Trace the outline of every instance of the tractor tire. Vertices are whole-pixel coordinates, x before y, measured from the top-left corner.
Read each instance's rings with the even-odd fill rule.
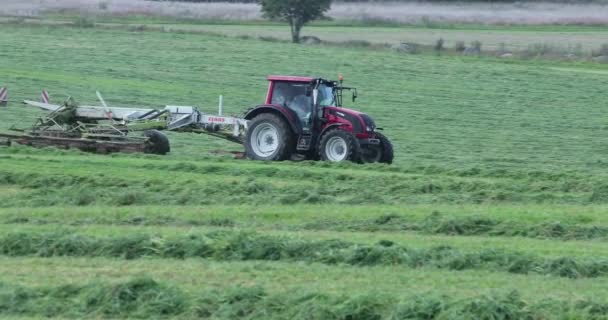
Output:
[[[277,115],[269,113],[263,113],[251,120],[245,140],[245,148],[247,157],[252,160],[269,161],[280,161],[289,159],[293,152],[295,146],[294,135],[286,122]]]
[[[381,133],[376,132],[376,137],[380,140],[380,144],[382,152],[382,156],[379,162],[381,163],[392,164],[394,156],[394,151],[393,146],[389,139]]]
[[[357,163],[361,162],[361,148],[359,143],[355,136],[349,132],[339,129],[334,129],[325,133],[322,137],[319,144],[319,155],[321,160],[326,161],[338,162],[341,161],[351,161]]]
[[[148,154],[152,154],[165,155],[170,152],[170,145],[169,140],[166,135],[159,131],[155,130],[148,130],[144,132],[144,136],[148,138],[145,143],[144,152]]]
[[[380,133],[376,132],[376,138],[380,140],[380,145],[368,145],[362,146],[361,158],[364,163],[382,163],[391,164],[394,158],[393,147],[391,143],[387,137]]]

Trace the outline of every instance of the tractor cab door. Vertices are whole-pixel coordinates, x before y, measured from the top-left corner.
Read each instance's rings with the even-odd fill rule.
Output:
[[[303,132],[310,132],[312,129],[312,115],[313,101],[311,93],[311,87],[309,83],[301,82],[284,82],[280,81],[274,83],[272,94],[271,103],[276,105],[280,105],[288,108],[294,112],[297,116],[298,120]]]

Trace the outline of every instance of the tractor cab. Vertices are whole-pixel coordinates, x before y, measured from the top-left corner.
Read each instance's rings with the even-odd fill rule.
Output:
[[[270,83],[266,101],[266,105],[274,105],[288,109],[296,115],[302,131],[310,131],[314,121],[313,117],[324,118],[324,107],[342,107],[342,98],[344,90],[351,90],[353,94],[353,103],[357,96],[356,88],[342,87],[342,76],[340,82],[304,77],[268,76]]]
[[[288,109],[295,117],[294,117],[302,131],[310,131],[312,123],[313,100],[311,86],[312,79],[301,77],[275,77],[272,80],[269,76],[270,86],[267,95],[267,99],[266,104]]]

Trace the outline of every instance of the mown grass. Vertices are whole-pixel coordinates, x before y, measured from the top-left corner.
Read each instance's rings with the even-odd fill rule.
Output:
[[[167,161],[160,157],[142,155],[136,156],[116,156],[115,161],[109,162],[100,156],[70,156],[75,153],[60,151],[56,152],[61,160],[27,148],[9,148],[0,151],[9,153],[0,158],[0,163],[6,163],[11,169],[0,172],[0,184],[29,190],[5,200],[0,207],[63,205],[158,205],[162,204],[185,205],[218,204],[353,204],[450,203],[513,203],[604,204],[608,199],[605,184],[601,177],[576,174],[532,172],[511,174],[502,170],[494,171],[469,170],[453,171],[432,167],[402,169],[383,165],[374,165],[362,168],[351,163],[335,164],[315,162],[272,164],[219,158],[198,154],[201,162],[185,161]],[[368,186],[365,191],[360,190],[362,185]],[[32,166],[39,167],[35,172],[31,170]],[[171,179],[164,178],[170,172]],[[69,171],[62,171],[69,166]]]
[[[604,134],[606,128],[600,107],[608,69],[596,64],[540,61],[501,61],[497,59],[399,54],[372,48],[309,46],[198,34],[61,27],[1,26],[0,70],[12,101],[1,111],[0,128],[5,129],[16,123],[26,128],[41,112],[18,105],[18,99],[36,99],[41,88],[49,90],[54,103],[71,94],[84,103],[95,103],[94,90],[100,90],[110,105],[136,106],[197,105],[212,113],[217,95],[224,94],[225,111],[236,114],[264,99],[267,73],[334,76],[341,72],[361,93],[356,107],[372,115],[395,144],[396,158],[394,166],[296,162],[266,163],[241,160],[214,154],[214,150],[243,150],[240,146],[201,135],[170,133],[172,153],[166,157],[146,155],[93,155],[76,151],[19,147],[0,148],[0,303],[1,316],[114,317],[185,317],[291,319],[309,317],[321,319],[474,318],[600,318],[608,312],[602,302],[606,297],[606,238],[608,232]],[[132,286],[144,288],[142,295],[130,295]]]
[[[57,101],[70,94],[85,103],[95,102],[94,90],[99,88],[111,105],[159,105],[166,103],[199,105],[212,113],[219,94],[225,94],[226,111],[236,113],[263,100],[266,84],[263,78],[267,73],[312,74],[334,77],[340,72],[346,74],[347,83],[362,89],[357,108],[373,116],[395,143],[398,164],[448,167],[452,169],[537,170],[560,172],[571,170],[602,172],[605,167],[601,139],[604,126],[596,95],[606,83],[603,74],[587,74],[582,78],[579,73],[553,69],[533,62],[510,63],[472,58],[403,56],[396,53],[371,51],[366,49],[318,48],[189,34],[133,33],[122,31],[28,27],[7,27],[3,37],[5,57],[0,67],[15,99],[35,98],[43,85]],[[175,152],[171,157],[196,158],[200,151],[231,145],[201,136],[171,134]],[[35,114],[11,104],[5,114],[4,128],[15,122],[24,123]],[[24,50],[30,48],[57,48],[39,60],[40,49]],[[94,50],[99,42],[113,47],[110,51]],[[288,63],[292,58],[301,62],[296,66]],[[54,41],[58,38],[69,37],[69,42]],[[581,68],[576,64],[568,64],[571,69]]]
[[[480,206],[467,206],[457,209],[449,207],[449,214],[442,214],[437,207],[416,206],[411,208],[402,208],[391,206],[310,206],[271,206],[257,207],[255,211],[246,206],[215,206],[210,208],[188,207],[135,207],[120,209],[113,207],[90,208],[84,207],[8,209],[0,210],[0,223],[11,224],[90,226],[101,225],[130,226],[191,227],[207,226],[211,227],[248,228],[271,230],[328,232],[393,233],[457,236],[502,237],[519,237],[562,240],[604,240],[608,238],[608,228],[602,219],[595,219],[588,211],[574,215],[582,209],[577,207],[563,213],[552,207],[543,207],[539,206],[534,209],[509,208]],[[548,212],[539,215],[543,211]]]
[[[42,225],[10,224],[1,226],[0,230],[7,233],[13,232],[21,232],[29,234],[45,233],[72,234],[78,234],[92,237],[109,238],[114,238],[129,234],[139,234],[172,238],[187,234],[199,235],[203,234],[229,232],[235,233],[242,232],[257,232],[261,234],[281,238],[310,241],[322,240],[329,241],[339,239],[345,241],[367,245],[372,245],[386,241],[392,242],[404,246],[424,250],[435,247],[450,246],[464,252],[490,251],[494,250],[511,252],[515,251],[539,256],[551,259],[566,256],[585,259],[602,258],[606,248],[606,243],[600,239],[563,241],[550,239],[536,239],[504,237],[470,236],[465,237],[434,234],[430,235],[408,232],[363,232],[323,230],[285,230],[255,225],[248,227],[231,226],[227,220],[215,220],[212,225],[202,226],[164,226],[166,227],[138,225],[84,225],[46,224]]]
[[[557,316],[597,317],[603,314],[606,305],[592,300],[583,300],[568,304],[558,300],[548,300],[538,304],[531,304],[521,298],[520,294],[515,291],[509,293],[475,297],[471,299],[456,299],[445,296],[419,296],[401,301],[385,294],[369,295],[334,296],[317,292],[301,292],[278,295],[269,294],[263,287],[235,287],[230,290],[221,292],[205,291],[189,296],[180,290],[146,277],[141,277],[113,285],[96,283],[50,287],[27,288],[11,285],[1,285],[0,290],[0,305],[4,314],[52,316],[87,316],[148,318],[158,316],[193,316],[198,318],[231,319],[240,318],[259,319],[401,319],[405,317],[409,319],[457,319],[505,317],[510,318]]]
[[[314,262],[355,266],[393,265],[412,268],[431,267],[456,271],[469,269],[498,271],[519,274],[542,274],[573,278],[604,277],[608,272],[608,262],[598,256],[605,248],[589,245],[589,249],[595,249],[598,254],[581,257],[577,251],[574,256],[557,256],[561,253],[574,251],[568,244],[561,249],[554,249],[553,256],[539,256],[532,247],[540,244],[533,241],[513,242],[513,248],[524,248],[520,251],[507,250],[487,245],[479,249],[473,249],[464,242],[455,242],[460,248],[454,247],[448,242],[436,242],[434,246],[416,247],[416,241],[409,242],[404,246],[385,238],[375,243],[357,243],[342,239],[315,240],[310,239],[314,234],[296,238],[284,235],[259,234],[247,232],[220,230],[203,233],[197,233],[190,231],[188,235],[149,233],[130,231],[128,236],[122,236],[129,229],[111,230],[96,229],[101,235],[71,232],[67,230],[44,232],[44,228],[24,228],[20,231],[8,232],[0,238],[0,254],[11,256],[39,256],[43,257],[66,256],[112,257],[130,259],[146,257],[158,257],[180,259],[195,257],[230,261],[265,260],[269,261]],[[108,237],[107,232],[116,233]]]

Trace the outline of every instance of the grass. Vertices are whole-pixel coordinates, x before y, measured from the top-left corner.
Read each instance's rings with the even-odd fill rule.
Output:
[[[436,23],[431,25],[419,24],[402,24],[380,23],[373,25],[356,21],[352,22],[339,20],[315,22],[303,29],[303,36],[315,36],[326,42],[335,44],[364,43],[378,47],[397,44],[404,42],[415,43],[431,49],[439,38],[444,38],[444,48],[454,48],[460,40],[467,43],[478,41],[484,43],[484,49],[494,52],[506,47],[511,52],[525,52],[529,55],[537,51],[536,47],[550,48],[551,53],[561,57],[571,53],[587,56],[605,44],[606,28],[602,25],[597,26],[575,25],[503,25],[468,23],[458,23],[454,24]],[[291,36],[288,27],[281,23],[266,21],[256,21],[193,19],[141,16],[94,16],[66,13],[54,15],[47,15],[37,18],[0,18],[0,22],[26,24],[70,24],[87,27],[94,25],[99,27],[110,28],[145,29],[162,31],[228,35],[226,36],[271,39],[275,41],[291,41]]]
[[[495,316],[499,314],[508,317],[529,317],[547,316],[547,302],[537,306],[526,303],[517,292],[476,297],[467,301],[460,300],[457,304],[446,297],[439,298],[434,296],[418,297],[414,300],[405,300],[399,304],[385,295],[376,296],[362,295],[347,297],[333,297],[315,292],[307,292],[303,294],[289,294],[287,301],[284,296],[269,295],[262,287],[236,287],[226,293],[204,292],[197,297],[187,297],[177,290],[165,286],[149,278],[138,278],[113,287],[94,284],[79,287],[39,288],[34,289],[10,288],[5,289],[7,299],[18,300],[7,304],[8,313],[54,315],[68,313],[73,315],[124,316],[139,318],[145,318],[159,313],[165,316],[186,315],[218,319],[233,319],[237,317],[246,317],[252,319],[286,318],[293,319],[363,319],[400,318],[405,316],[409,318],[446,317],[453,318],[457,316],[462,318]],[[573,316],[594,316],[601,313],[605,305],[594,301],[580,301],[572,305],[557,301],[550,301],[552,307],[562,304],[561,313]],[[60,306],[73,299],[82,297],[86,300],[81,308],[74,310],[53,306],[52,303]],[[95,302],[96,306],[92,308],[91,302]],[[556,316],[555,311],[548,314]]]
[[[397,158],[396,162],[410,166],[449,166],[453,169],[493,170],[544,169],[562,172],[572,169],[602,173],[604,167],[601,140],[604,125],[594,97],[604,83],[603,74],[588,74],[582,79],[577,72],[551,69],[561,64],[512,63],[483,60],[478,63],[463,63],[475,58],[413,57],[361,49],[325,48],[304,48],[291,45],[185,34],[181,35],[98,30],[8,27],[5,40],[13,44],[3,49],[8,56],[0,67],[16,99],[36,96],[43,82],[55,100],[70,94],[87,103],[95,102],[94,89],[102,90],[111,105],[158,105],[164,102],[197,105],[213,112],[217,94],[224,94],[229,112],[237,113],[261,100],[265,89],[264,73],[320,74],[329,77],[340,72],[346,73],[348,83],[363,89],[357,107],[370,113],[395,141]],[[36,60],[36,52],[23,54],[18,60],[13,57],[26,46],[34,45],[43,47],[53,45],[53,37],[68,35],[74,40],[69,43],[56,44],[77,58],[73,61],[52,53],[46,58],[51,64]],[[210,138],[197,137],[195,144],[184,142],[195,136],[181,135],[185,140],[172,136],[177,156],[199,158],[201,148],[217,148],[224,145]],[[4,128],[15,122],[27,122],[21,109],[8,108]],[[89,38],[93,36],[113,46],[116,53],[102,53],[91,50],[97,45]],[[318,66],[300,68],[286,65],[286,56],[298,53],[304,66]],[[253,59],[254,68],[243,57],[265,53],[271,46],[272,56]],[[179,63],[170,49],[162,44],[170,39],[180,52]],[[563,64],[571,70],[588,70],[587,64]],[[378,74],[379,69],[385,82],[371,81],[364,74]],[[90,61],[108,58],[108,66],[96,68]],[[130,47],[126,37],[141,46],[139,50]],[[206,61],[191,69],[188,61]],[[20,34],[23,39],[12,43],[10,38]],[[332,56],[342,54],[341,62],[334,61]],[[268,60],[275,60],[277,68],[267,64]],[[604,70],[601,66],[591,65],[596,70]],[[546,116],[559,112],[559,117]],[[531,88],[527,83],[539,83]],[[225,54],[218,58],[217,51]]]
[[[438,239],[445,237],[447,243],[452,236],[499,237],[518,237],[561,240],[603,240],[607,238],[608,229],[600,219],[595,219],[587,213],[578,213],[581,208],[562,213],[551,207],[532,206],[523,211],[505,206],[465,206],[461,208],[447,207],[449,214],[441,213],[434,208],[422,206],[407,209],[391,206],[329,206],[309,205],[296,207],[288,206],[261,206],[252,210],[247,206],[215,206],[202,208],[196,207],[131,207],[120,209],[113,207],[91,208],[87,207],[6,209],[0,211],[0,223],[9,224],[92,226],[130,226],[195,228],[200,227],[256,228],[266,230],[312,232],[310,237],[318,237],[320,232],[332,235],[336,232],[354,232],[364,234],[372,232],[374,237],[389,236],[396,238],[406,238],[410,241],[423,238],[422,243],[434,243],[433,238]],[[537,215],[544,210],[552,210],[548,213]],[[497,218],[504,214],[509,218]],[[475,246],[467,241],[466,246]],[[422,215],[426,210],[429,215]],[[533,250],[540,250],[537,245]]]
[[[23,315],[69,315],[74,316],[93,315],[142,317],[158,316],[158,306],[164,306],[165,314],[177,313],[184,317],[192,313],[207,312],[221,318],[220,314],[242,310],[243,304],[233,304],[237,301],[249,301],[247,310],[263,318],[273,317],[298,319],[304,316],[284,316],[283,312],[289,313],[299,309],[313,307],[317,310],[329,310],[337,319],[349,319],[335,315],[360,311],[364,305],[387,318],[391,314],[426,310],[424,302],[443,305],[435,313],[463,312],[468,309],[492,303],[499,313],[506,312],[529,313],[542,311],[545,315],[556,316],[571,309],[577,314],[592,311],[584,309],[591,306],[600,307],[594,313],[601,314],[603,291],[598,290],[594,299],[587,299],[573,295],[567,288],[573,285],[572,280],[561,279],[554,283],[543,277],[512,277],[506,279],[494,274],[461,272],[457,274],[426,270],[397,274],[393,268],[375,267],[352,269],[335,266],[250,262],[221,263],[188,260],[177,262],[157,260],[119,262],[105,259],[50,258],[42,260],[38,258],[12,259],[3,259],[1,267],[6,274],[14,277],[27,273],[26,281],[2,284],[2,299],[17,297],[6,310],[8,314],[17,310]],[[65,280],[48,276],[46,268],[41,267],[41,261],[57,272],[69,272],[76,266],[80,271],[71,278],[72,283],[66,285]],[[374,289],[369,293],[345,295],[341,294],[373,285]],[[479,289],[479,275],[489,287],[502,288],[498,290]],[[328,279],[343,279],[329,289],[322,283]],[[537,292],[553,292],[542,300],[533,299]],[[300,305],[312,297],[318,297],[313,305]],[[577,280],[576,286],[583,288],[587,285],[586,280]],[[438,294],[428,288],[445,288],[444,294]],[[43,278],[46,285],[42,287],[35,280]],[[508,289],[518,286],[523,288],[521,292]],[[523,281],[530,281],[533,286],[523,286]],[[96,304],[83,304],[93,298]],[[137,307],[131,307],[133,300],[138,301]],[[148,267],[151,262],[157,267],[152,270]],[[482,311],[468,310],[476,315]],[[512,301],[519,307],[511,308]],[[421,314],[413,319],[424,319]],[[293,277],[293,271],[300,276]],[[185,283],[178,287],[175,283]],[[314,316],[325,319],[329,317]]]
[[[144,233],[122,228],[122,231],[130,231],[130,236],[97,236],[63,230],[45,233],[42,229],[25,228],[21,232],[19,228],[0,237],[0,253],[9,256],[39,256],[43,257],[66,256],[112,257],[130,259],[146,257],[159,257],[171,259],[181,259],[195,257],[231,261],[266,260],[271,261],[314,262],[360,266],[390,265],[417,268],[428,266],[455,271],[471,269],[524,274],[532,273],[571,278],[589,278],[602,277],[608,274],[608,262],[594,257],[605,248],[588,245],[590,249],[596,249],[595,256],[580,257],[574,256],[542,257],[534,254],[534,241],[514,241],[510,246],[515,247],[528,245],[524,251],[510,251],[488,245],[484,248],[472,250],[465,241],[458,244],[465,250],[450,246],[446,243],[424,248],[416,248],[416,242],[423,242],[425,238],[417,239],[404,246],[387,239],[371,244],[354,243],[346,240],[310,240],[311,234],[295,238],[291,236],[262,235],[246,232],[218,230],[203,234],[190,231],[187,236],[169,235],[154,233]],[[569,249],[566,244],[562,250],[554,250],[553,256],[565,252]],[[104,234],[109,230],[91,229]]]
[[[196,105],[213,113],[218,95],[224,94],[225,112],[238,114],[263,100],[267,84],[263,76],[272,73],[333,77],[342,72],[348,84],[359,87],[360,96],[355,108],[370,114],[394,142],[396,154],[394,166],[298,162],[267,163],[239,160],[215,154],[214,150],[243,150],[240,146],[202,135],[169,133],[173,151],[167,156],[113,154],[105,157],[72,150],[39,149],[17,146],[0,148],[0,316],[5,317],[62,317],[268,319],[360,319],[557,318],[606,317],[606,239],[608,235],[605,132],[607,128],[601,107],[608,71],[604,65],[580,62],[502,60],[488,57],[405,55],[373,47],[300,46],[282,42],[141,28],[133,30],[2,24],[0,70],[12,100],[1,112],[0,128],[5,130],[15,123],[25,127],[43,112],[22,107],[17,100],[36,98],[43,87],[57,103],[70,94],[83,103],[96,103],[94,91],[99,89],[111,106]]]

